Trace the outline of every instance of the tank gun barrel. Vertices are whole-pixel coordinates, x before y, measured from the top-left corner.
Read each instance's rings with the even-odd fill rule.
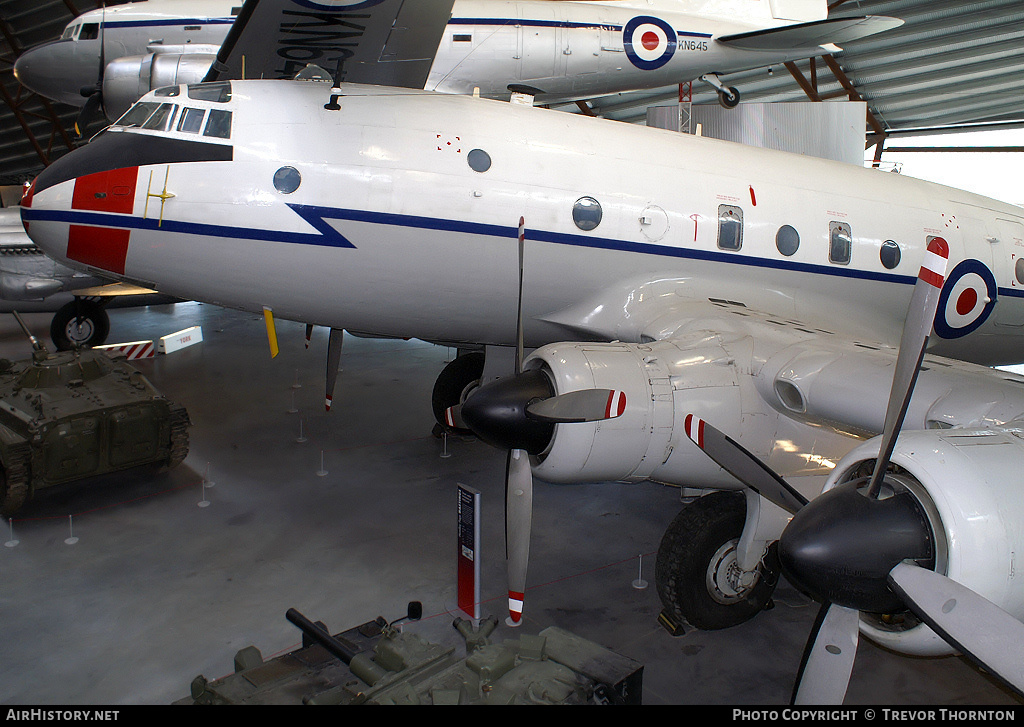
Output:
[[[34,351],[45,351],[44,345],[33,335],[25,322],[17,311],[12,311],[14,317],[26,336],[28,337]]]
[[[348,648],[338,640],[293,608],[289,608],[286,614],[286,618],[306,635],[318,643],[348,666],[353,658],[358,652]]]

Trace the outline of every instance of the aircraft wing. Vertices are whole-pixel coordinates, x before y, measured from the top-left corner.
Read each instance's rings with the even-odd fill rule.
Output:
[[[722,36],[717,38],[717,42],[730,47],[746,50],[763,51],[808,48],[829,44],[840,44],[888,30],[902,25],[904,21],[896,18],[881,16],[864,16],[860,17],[836,18]]]
[[[632,342],[652,347],[652,355],[664,360],[687,361],[680,385],[701,387],[707,380],[730,381],[720,392],[754,383],[752,393],[787,418],[858,439],[881,433],[899,346],[821,322],[764,313],[739,301],[679,296],[652,285],[635,287],[625,298],[603,296],[605,304],[588,304],[537,318],[561,326],[579,340]],[[907,429],[932,429],[959,426],[991,427],[1024,416],[1024,377],[934,356],[926,356],[907,415]],[[706,389],[710,401],[718,396]]]
[[[454,0],[247,0],[221,48],[216,61],[204,81],[250,78],[291,79],[310,64],[319,67],[334,77],[336,82],[360,83],[415,88],[423,88],[443,33],[450,18]]]

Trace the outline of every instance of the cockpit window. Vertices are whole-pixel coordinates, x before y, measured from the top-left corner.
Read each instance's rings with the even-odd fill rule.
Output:
[[[189,108],[185,108],[181,114],[177,129],[180,132],[198,134],[202,129],[205,112],[205,109]]]
[[[212,83],[195,84],[188,86],[188,96],[193,99],[197,100],[224,103],[228,102],[231,98],[231,86],[230,82],[214,82]]]
[[[76,32],[80,26],[80,24],[69,24],[64,30],[61,36],[60,40],[67,40],[73,38]]]
[[[160,104],[152,102],[139,102],[130,108],[119,120],[115,122],[114,126],[125,127],[139,127],[150,117]]]
[[[81,26],[81,31],[78,37],[78,40],[88,40],[97,39],[99,36],[99,25],[96,23],[86,23]]]
[[[229,139],[231,134],[232,113],[228,111],[214,109],[209,112],[209,119],[204,132],[204,136],[225,139]]]
[[[142,126],[143,129],[166,131],[170,128],[177,110],[177,106],[170,103],[159,104],[161,105],[157,109]]]

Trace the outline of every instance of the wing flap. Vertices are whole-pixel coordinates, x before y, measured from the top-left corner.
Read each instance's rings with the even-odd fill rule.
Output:
[[[247,0],[220,50],[217,59],[204,81],[249,78],[292,79],[309,65],[318,66],[334,76],[337,82],[361,83],[416,88],[424,86],[445,28],[451,16],[452,0]]]
[[[896,18],[881,16],[864,16],[849,18],[833,18],[811,22],[722,36],[715,39],[719,43],[736,49],[759,51],[774,51],[813,47],[830,44],[840,44],[899,27],[904,21]]]

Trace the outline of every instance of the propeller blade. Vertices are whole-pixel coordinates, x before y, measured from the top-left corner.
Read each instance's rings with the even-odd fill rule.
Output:
[[[928,338],[933,326],[948,261],[949,249],[944,238],[935,237],[929,243],[912,296],[901,339],[884,425],[881,448],[868,488],[868,497],[877,497],[887,467],[908,407],[910,399],[920,368]]]
[[[523,288],[524,266],[525,222],[525,217],[520,217],[518,232],[518,254],[519,266],[518,289],[517,320],[516,342],[515,373],[521,373],[524,350],[523,315]]]
[[[326,379],[326,392],[325,403],[326,411],[330,411],[332,404],[334,392],[339,372],[340,358],[341,357],[344,329],[339,329],[331,328],[329,336],[327,368]]]
[[[447,408],[445,411],[445,423],[448,427],[458,429],[463,429],[467,428],[461,414],[462,407],[461,403]]]
[[[754,455],[716,428],[692,414],[687,414],[684,422],[687,435],[695,443],[713,460],[742,483],[782,509],[794,514],[809,502],[805,497],[764,464]]]
[[[84,136],[87,129],[97,115],[101,107],[101,93],[97,91],[89,96],[76,119],[74,126],[75,133],[80,139]]]
[[[834,604],[825,603],[820,610],[804,653],[792,699],[793,705],[820,704],[842,704],[847,691],[856,655],[859,633],[859,611]]]
[[[624,412],[626,404],[625,392],[619,390],[599,389],[587,389],[567,393],[531,403],[526,408],[526,413],[530,418],[541,421],[557,423],[573,423],[598,421],[616,418]]]
[[[509,618],[506,623],[511,626],[518,626],[521,621],[526,584],[532,523],[533,484],[531,466],[526,450],[514,449],[509,451],[506,482],[506,539],[508,583]]]
[[[911,610],[947,642],[997,677],[1020,695],[1024,697],[1024,624],[976,592],[936,572],[905,562],[893,568],[888,577],[890,584]]]

